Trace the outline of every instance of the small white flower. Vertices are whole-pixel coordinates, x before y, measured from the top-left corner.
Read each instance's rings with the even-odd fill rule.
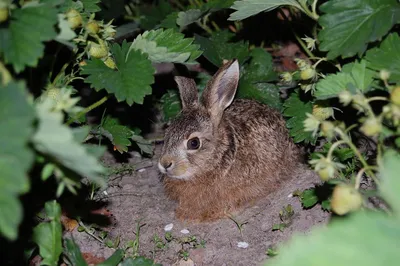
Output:
[[[173,224],[171,223],[169,224],[167,224],[164,229],[166,231],[171,231],[173,227]]]
[[[237,246],[240,248],[246,248],[250,245],[246,242],[238,242]]]
[[[189,230],[185,229],[184,229],[180,231],[182,234],[189,234]]]

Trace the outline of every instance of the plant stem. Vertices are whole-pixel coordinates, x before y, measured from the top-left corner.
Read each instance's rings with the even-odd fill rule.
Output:
[[[87,234],[91,236],[98,241],[103,244],[104,243],[103,240],[98,237],[92,233],[90,231],[81,221],[79,221],[79,225],[83,227],[81,228],[84,228],[84,230]]]
[[[301,7],[303,12],[308,16],[314,20],[317,21],[319,17],[315,10],[316,10],[316,8],[317,0],[314,0],[312,8],[313,8],[313,11],[312,11],[308,8],[307,3],[306,1],[298,1]]]
[[[106,102],[109,97],[110,96],[104,96],[103,98],[98,101],[87,107],[83,110],[80,112],[75,116],[69,119],[66,123],[66,125],[70,125],[72,123],[77,119],[78,119],[83,115],[87,114],[87,113],[101,105],[105,102]]]
[[[330,148],[327,155],[328,160],[331,160],[332,155],[334,151],[339,145],[347,143],[345,140],[341,140],[336,142],[330,147]]]
[[[367,99],[368,102],[377,101],[387,101],[389,100],[385,97],[377,96],[373,97]]]
[[[2,85],[4,86],[8,84],[12,79],[12,77],[10,73],[3,63],[0,60],[0,72],[2,79]]]

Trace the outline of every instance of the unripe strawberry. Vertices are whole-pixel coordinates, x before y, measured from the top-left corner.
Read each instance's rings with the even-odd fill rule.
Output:
[[[289,72],[285,72],[281,74],[280,77],[283,82],[288,83],[292,82],[293,78],[292,74]]]
[[[95,21],[90,21],[86,26],[86,31],[87,29],[88,33],[92,34],[96,34],[98,33],[100,29],[99,24]]]
[[[345,90],[345,91],[340,92],[338,96],[339,96],[339,101],[345,106],[346,106],[350,103],[351,103],[353,95],[352,97],[352,94],[350,92]]]
[[[94,57],[95,58],[102,58],[108,55],[108,50],[103,41],[100,40],[100,44],[99,44],[92,42],[89,43],[90,47],[89,52],[90,56]]]
[[[303,80],[307,80],[315,78],[316,74],[316,72],[314,68],[310,67],[308,68],[303,69],[305,70],[301,70],[300,74],[300,78]]]
[[[380,133],[382,129],[382,125],[380,121],[377,118],[373,117],[369,117],[363,124],[360,128],[361,131],[367,136],[374,136]]]
[[[395,104],[400,106],[400,86],[398,86],[396,87],[392,90],[390,97],[390,100]]]
[[[7,7],[4,7],[0,8],[0,23],[4,22],[8,19],[9,15],[9,11]]]
[[[334,165],[327,165],[326,167],[321,169],[317,172],[320,177],[322,181],[328,181],[329,179],[334,177],[335,170],[333,166]]]
[[[357,210],[362,206],[363,199],[358,190],[348,185],[342,184],[338,184],[335,188],[333,192],[331,204],[332,209],[336,214],[341,215]]]
[[[332,116],[333,116],[334,112],[332,107],[322,107],[314,104],[312,114],[320,121],[326,120],[328,118]]]
[[[87,62],[84,60],[83,59],[80,63],[79,61],[79,66],[82,66],[80,67],[85,66],[87,65]]]
[[[388,71],[384,69],[380,71],[379,75],[381,80],[388,80],[390,76],[391,73]]]
[[[112,59],[114,58],[108,57],[104,62],[104,64],[108,67],[112,69],[116,69],[116,65],[114,60]]]
[[[61,101],[60,100],[59,98],[61,90],[58,88],[50,88],[45,91],[46,95],[47,96],[52,99],[56,101],[57,102]]]
[[[334,131],[335,127],[333,123],[329,121],[323,121],[321,124],[321,131],[323,135],[330,139],[334,136]]]
[[[70,9],[66,14],[67,20],[71,29],[75,29],[81,26],[82,22],[82,18],[80,14],[77,10],[73,9]]]

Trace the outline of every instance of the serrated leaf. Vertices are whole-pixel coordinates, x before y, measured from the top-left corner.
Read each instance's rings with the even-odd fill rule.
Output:
[[[178,13],[180,12],[173,12],[166,16],[161,22],[159,26],[162,28],[173,29],[176,31],[179,31],[179,28],[177,24],[176,23],[177,17],[178,19]]]
[[[334,220],[330,225],[314,229],[305,236],[297,235],[285,246],[280,249],[280,255],[273,260],[267,262],[269,266],[306,266],[315,265],[334,266],[338,265],[345,266],[361,265],[366,266],[387,265],[394,266],[398,264],[398,237],[400,234],[399,222],[377,212],[371,212],[361,211],[345,219]]]
[[[121,249],[117,249],[111,256],[104,261],[96,265],[99,266],[117,266],[121,261],[125,254],[125,252]]]
[[[142,136],[134,134],[131,137],[134,142],[135,140],[135,142],[141,150],[143,152],[147,154],[151,154],[152,155],[154,150],[154,146],[150,141],[145,139]]]
[[[128,146],[132,145],[131,144],[130,139],[134,133],[127,127],[119,124],[118,120],[109,116],[107,116],[104,121],[102,125],[102,129],[107,131],[110,134],[104,134],[112,143],[117,150],[121,153],[129,151],[128,150]]]
[[[88,265],[84,259],[78,245],[72,240],[70,239],[66,239],[65,242],[65,252],[68,259],[72,264],[70,265],[79,266],[86,266]]]
[[[204,11],[214,12],[222,9],[226,9],[231,7],[235,1],[236,0],[212,0],[214,1],[209,1],[203,5],[202,5],[201,9]]]
[[[163,114],[164,114],[164,119],[165,121],[169,121],[173,118],[180,112],[181,108],[181,103],[178,92],[174,90],[168,90],[161,98]]]
[[[160,2],[159,0],[157,5],[148,5],[140,6],[139,8],[141,15],[142,13],[143,18],[141,18],[140,23],[141,28],[145,30],[150,30],[154,28],[170,14],[172,13],[174,9],[172,7],[170,3],[166,0],[161,0]]]
[[[0,81],[0,174],[0,231],[1,235],[10,240],[14,240],[17,238],[19,225],[22,219],[22,207],[19,201],[19,195],[28,191],[30,186],[27,173],[33,162],[33,153],[28,147],[28,142],[33,132],[34,110],[28,103],[25,96],[26,92],[25,85],[21,83],[10,82],[7,86],[3,86]]]
[[[232,43],[228,42],[233,35],[227,31],[221,31],[219,32],[215,32],[210,38],[206,38],[196,34],[195,35],[196,42],[200,45],[203,54],[210,62],[219,67],[222,65],[224,59],[228,60],[236,58],[241,65],[249,55],[248,44],[247,42],[238,42]]]
[[[198,45],[193,44],[193,38],[184,38],[184,35],[171,29],[163,30],[165,29],[159,29],[157,30],[147,31],[140,35],[138,35],[131,45],[129,52],[139,50],[142,52],[147,54],[152,62],[163,62],[186,63],[193,63],[201,54],[201,52]]]
[[[276,85],[268,83],[253,83],[247,80],[243,79],[239,83],[237,95],[238,98],[250,99],[254,99],[260,102],[270,106],[280,111],[282,108],[282,103],[280,99],[279,89]]]
[[[261,48],[254,48],[250,53],[251,59],[249,64],[245,66],[242,72],[242,78],[254,82],[268,82],[276,80],[277,75],[273,69],[273,60],[271,54]]]
[[[396,82],[400,80],[400,64],[399,66],[400,58],[400,38],[398,33],[393,33],[388,36],[385,39],[381,44],[379,48],[375,48],[368,51],[365,58],[368,62],[368,67],[373,69],[379,71],[384,69],[390,72],[389,80]]]
[[[49,222],[43,222],[36,226],[33,231],[33,239],[35,243],[39,246],[39,253],[43,260],[40,265],[47,265],[54,266],[58,265],[59,256],[61,255],[62,251],[62,227],[60,219],[61,215],[61,209],[59,205],[55,200],[50,202],[46,202],[45,207],[47,219],[49,219]]]
[[[355,0],[351,1],[343,0],[331,0],[321,5],[320,10],[326,14],[319,18],[319,22],[323,29],[319,32],[318,37],[320,41],[320,50],[328,52],[327,59],[333,59],[339,56],[345,58],[353,56],[357,54],[361,55],[365,52],[368,43],[378,40],[385,35],[400,18],[400,6],[397,0]]]
[[[37,4],[23,8],[19,8],[12,11],[10,21],[8,27],[4,27],[0,28],[0,53],[4,58],[5,63],[12,64],[14,70],[18,73],[25,69],[26,66],[36,67],[39,59],[43,56],[44,48],[43,42],[48,41],[56,37],[56,33],[54,26],[57,22],[57,9],[49,4]]]
[[[95,157],[91,156],[87,151],[86,148],[74,139],[74,135],[72,130],[63,124],[63,112],[52,112],[50,108],[52,103],[49,101],[38,102],[36,106],[36,111],[39,121],[38,129],[32,139],[32,141],[36,149],[42,153],[52,157],[58,163],[81,176],[86,177],[101,186],[105,186],[105,181],[102,175],[104,173],[104,169]]]
[[[84,82],[90,83],[92,87],[97,90],[106,89],[108,93],[113,93],[119,102],[126,101],[130,106],[134,103],[142,104],[145,96],[151,94],[151,89],[150,85],[154,82],[154,68],[149,60],[140,51],[130,51],[128,56],[129,45],[125,40],[120,47],[118,44],[113,44],[111,50],[114,57],[117,69],[115,70],[109,68],[100,60],[96,59],[88,60],[86,65],[81,72],[82,74],[89,75]]]
[[[400,167],[400,154],[393,150],[387,150],[384,155],[383,159],[383,163],[380,169],[381,173],[383,177],[381,190],[383,196],[395,211],[398,219],[400,217],[400,196],[398,192],[400,189],[400,181],[399,177]]]
[[[313,206],[318,203],[318,198],[316,194],[315,193],[315,188],[311,189],[304,190],[300,197],[301,201],[302,204],[304,208],[309,208]]]
[[[358,89],[359,91],[364,93],[372,90],[373,78],[375,76],[375,72],[367,68],[367,62],[364,60],[360,60],[362,61],[352,63],[345,65],[340,73],[327,75],[324,79],[322,79],[317,83],[315,92],[314,96],[318,99],[326,99],[330,98],[337,97],[340,92],[348,89],[351,85]]]
[[[197,9],[190,9],[186,11],[182,11],[178,13],[178,17],[176,21],[176,24],[181,27],[180,28],[181,31],[187,26],[195,22],[201,17],[203,13],[201,10]]]
[[[306,143],[315,143],[316,138],[312,136],[312,133],[304,130],[304,125],[303,121],[307,118],[306,113],[312,113],[312,102],[303,102],[300,97],[297,91],[296,93],[292,93],[290,97],[284,102],[283,107],[284,108],[283,115],[290,118],[286,123],[286,125],[289,130],[291,136],[292,136],[295,143],[298,143],[302,141]]]
[[[280,6],[286,5],[295,7],[299,9],[302,9],[297,0],[239,0],[234,3],[231,8],[237,10],[231,14],[228,20],[234,21],[238,20],[242,20],[251,16],[253,16],[259,13],[264,12],[270,11]]]
[[[101,2],[101,0],[80,0],[82,3],[85,11],[90,13],[94,13],[100,11],[101,9],[97,4]]]

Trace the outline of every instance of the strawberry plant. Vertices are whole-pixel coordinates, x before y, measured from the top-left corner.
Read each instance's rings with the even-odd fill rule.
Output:
[[[396,255],[390,247],[383,252],[382,245],[396,247],[394,236],[398,232],[399,182],[396,173],[399,163],[400,125],[400,39],[398,32],[400,5],[397,0],[327,0],[287,0],[281,1],[257,0],[121,1],[122,9],[118,11],[105,4],[112,1],[88,0],[58,0],[20,1],[0,0],[0,175],[0,235],[8,241],[18,241],[19,228],[29,207],[22,202],[21,196],[35,192],[30,189],[35,184],[54,184],[54,190],[44,206],[45,216],[33,229],[32,239],[44,265],[58,265],[63,259],[72,265],[87,265],[73,240],[62,241],[59,199],[69,193],[78,194],[81,187],[87,184],[103,188],[107,185],[106,169],[100,159],[109,144],[114,152],[124,153],[135,147],[151,157],[153,150],[152,142],[140,135],[141,129],[119,119],[110,109],[116,106],[142,106],[148,100],[162,113],[164,122],[169,122],[181,109],[177,90],[169,89],[163,94],[153,90],[157,63],[168,63],[193,67],[199,64],[207,70],[216,70],[226,59],[239,59],[241,73],[237,98],[254,98],[279,110],[287,120],[287,126],[295,142],[306,147],[309,164],[331,189],[324,199],[318,198],[317,187],[296,193],[306,209],[321,203],[323,209],[341,216],[327,228],[317,230],[308,237],[297,237],[289,247],[278,251],[275,265],[314,264],[322,260],[341,265],[355,264],[351,254],[379,248],[379,252],[357,257],[367,265],[379,264],[384,259],[393,264]],[[280,39],[267,39],[267,32],[276,26],[285,28],[284,36],[296,40],[304,55],[292,59],[295,69],[277,72],[273,54]],[[124,259],[125,253],[118,249],[103,265],[152,265],[151,261],[140,257]],[[200,92],[211,76],[206,70],[194,73]],[[369,198],[378,196],[389,215],[380,209],[370,210]],[[280,18],[274,21],[279,24],[260,27],[258,20],[273,15]],[[248,29],[256,31],[257,39],[246,36]],[[315,247],[319,256],[307,255]],[[352,240],[344,243],[342,239],[349,236]],[[309,245],[299,244],[309,240]]]

